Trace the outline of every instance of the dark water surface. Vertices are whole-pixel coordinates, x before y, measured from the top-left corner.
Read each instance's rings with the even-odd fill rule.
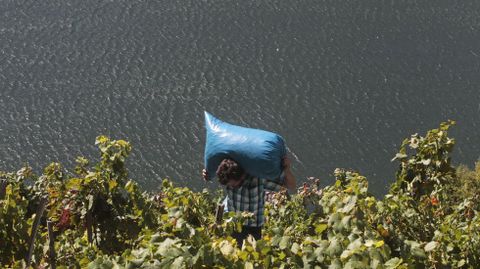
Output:
[[[336,166],[356,169],[369,178],[373,193],[382,194],[393,179],[396,164],[390,162],[404,137],[416,132],[422,133],[450,118],[459,122],[451,134],[457,139],[454,161],[472,166],[480,154],[480,1],[320,1],[228,1],[224,0],[142,1],[125,0],[113,1],[74,0],[42,1],[1,0],[0,5],[0,170],[15,170],[26,161],[38,171],[51,161],[59,161],[72,168],[75,157],[81,155],[94,160],[98,154],[94,145],[95,137],[101,134],[130,141],[135,149],[129,161],[131,176],[148,188],[156,188],[162,178],[169,177],[179,184],[199,188],[216,185],[200,182],[204,144],[203,111],[207,110],[226,121],[277,132],[283,135],[291,151],[295,171],[300,181],[309,176],[321,177],[326,184],[332,182],[331,174]]]

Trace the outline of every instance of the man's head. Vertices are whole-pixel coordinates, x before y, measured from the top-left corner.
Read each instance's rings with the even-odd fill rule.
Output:
[[[242,184],[245,177],[245,173],[242,167],[238,163],[231,159],[224,159],[219,165],[217,169],[216,174],[221,185],[225,185],[232,188],[237,188]]]

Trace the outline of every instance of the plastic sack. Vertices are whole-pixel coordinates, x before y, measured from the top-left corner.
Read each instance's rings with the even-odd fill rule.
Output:
[[[285,143],[283,138],[279,135],[275,133],[262,130],[243,127],[230,124],[222,121],[216,118],[209,113],[205,111],[205,125],[207,133],[206,138],[205,155],[204,153],[205,165],[209,179],[215,178],[218,166],[224,158],[230,158],[234,160],[249,174],[253,176],[272,180],[280,177],[282,170],[282,159],[286,153]]]

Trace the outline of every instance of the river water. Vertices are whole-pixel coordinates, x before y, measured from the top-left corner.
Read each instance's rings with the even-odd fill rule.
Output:
[[[100,134],[130,141],[135,149],[127,162],[132,176],[148,189],[156,189],[162,178],[170,178],[178,184],[198,189],[218,186],[214,183],[203,183],[200,179],[205,138],[203,111],[208,111],[227,122],[278,132],[286,139],[299,182],[310,176],[321,178],[326,185],[332,183],[332,172],[337,167],[353,168],[368,176],[372,193],[383,194],[393,180],[397,164],[390,162],[403,139],[413,133],[423,133],[449,118],[458,121],[451,134],[458,140],[453,161],[472,166],[480,155],[480,1],[410,1],[262,0],[104,1],[44,0],[5,0],[0,2],[0,170],[14,170],[27,162],[38,172],[51,161],[60,161],[70,170],[77,155],[95,159],[99,156],[93,141]]]

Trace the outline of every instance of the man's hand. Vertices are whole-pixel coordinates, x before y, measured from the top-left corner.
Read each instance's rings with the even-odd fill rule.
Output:
[[[202,177],[204,181],[209,181],[208,176],[208,174],[205,168],[204,170],[203,168],[202,173]]]

